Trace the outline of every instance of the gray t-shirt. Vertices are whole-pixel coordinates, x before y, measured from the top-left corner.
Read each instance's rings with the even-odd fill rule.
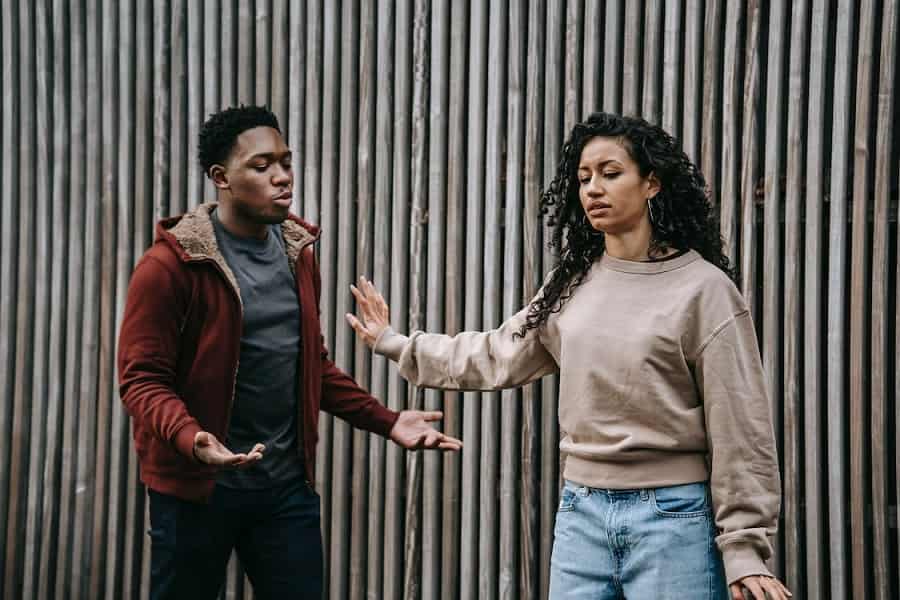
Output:
[[[297,425],[298,379],[298,357],[300,349],[300,313],[295,281],[285,250],[280,226],[269,226],[269,234],[264,240],[238,237],[228,232],[213,210],[212,219],[219,249],[237,279],[243,306],[243,325],[235,395],[225,445],[234,452],[248,452],[257,441],[266,445],[263,459],[252,467],[242,470],[222,470],[218,482],[229,487],[260,489],[304,475],[303,466],[297,450],[300,436]]]

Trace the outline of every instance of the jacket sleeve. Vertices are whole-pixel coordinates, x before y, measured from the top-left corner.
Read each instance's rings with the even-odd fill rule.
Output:
[[[780,481],[770,404],[765,388],[764,374],[750,313],[744,310],[718,327],[703,346],[697,359],[695,373],[704,404],[711,468],[711,490],[718,534],[716,541],[723,555],[726,574],[729,585],[748,575],[771,575],[764,562],[772,553],[769,537],[775,534],[780,507]]]
[[[193,460],[193,442],[195,434],[202,429],[196,419],[190,415],[183,401],[174,391],[175,374],[181,328],[188,303],[187,292],[177,285],[175,276],[163,262],[148,254],[137,265],[130,281],[119,339],[117,364],[119,373],[120,395],[128,413],[143,427],[162,439],[172,443],[179,452],[187,458]]]
[[[344,420],[357,428],[372,432],[387,438],[399,416],[398,412],[389,409],[359,386],[353,378],[339,368],[330,359],[320,331],[316,333],[320,336],[322,349],[321,356],[322,382],[321,409]],[[321,290],[321,278],[318,265],[314,263],[312,269],[315,286],[316,302],[318,307]]]
[[[376,343],[375,351],[397,362],[401,375],[415,385],[444,389],[467,390],[493,390],[521,386],[559,369],[556,361],[542,343],[537,330],[529,329],[524,338],[512,337],[526,321],[527,306],[496,329],[485,332],[463,332],[453,336],[416,331],[408,338],[389,329],[382,333]]]
[[[341,370],[328,358],[327,351],[323,349],[322,358],[322,409],[346,421],[355,427],[375,433],[387,438],[399,415],[398,412],[388,409],[358,385],[353,378]]]

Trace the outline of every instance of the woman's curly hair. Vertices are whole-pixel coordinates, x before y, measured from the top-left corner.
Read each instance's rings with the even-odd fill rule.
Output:
[[[540,294],[531,304],[525,323],[516,335],[522,337],[531,329],[538,328],[546,322],[550,314],[558,312],[582,281],[593,263],[605,250],[605,235],[589,224],[579,198],[578,167],[583,149],[588,141],[597,136],[617,138],[637,165],[641,176],[655,175],[660,184],[660,190],[652,200],[652,235],[649,252],[652,257],[670,248],[681,250],[693,249],[733,279],[734,275],[728,258],[723,252],[723,242],[718,225],[718,220],[709,201],[705,179],[671,135],[659,127],[639,118],[606,113],[592,113],[586,121],[575,125],[562,149],[562,154],[555,176],[541,196],[540,213],[547,216],[547,225],[551,233],[549,247],[558,260]]]

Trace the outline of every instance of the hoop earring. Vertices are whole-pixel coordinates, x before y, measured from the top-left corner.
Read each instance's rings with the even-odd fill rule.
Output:
[[[652,203],[652,198],[648,198],[647,201],[648,210],[649,214],[649,219],[651,226],[653,226],[658,227],[658,226],[655,221],[656,221],[653,214]]]

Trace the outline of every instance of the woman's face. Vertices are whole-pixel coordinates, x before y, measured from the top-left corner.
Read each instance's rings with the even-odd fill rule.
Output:
[[[630,156],[618,138],[602,137],[598,136],[589,140],[583,148],[578,168],[579,197],[589,223],[596,230],[613,235],[617,235],[650,226],[646,201],[658,193],[660,184],[652,173],[647,177],[641,176],[638,166]]]

